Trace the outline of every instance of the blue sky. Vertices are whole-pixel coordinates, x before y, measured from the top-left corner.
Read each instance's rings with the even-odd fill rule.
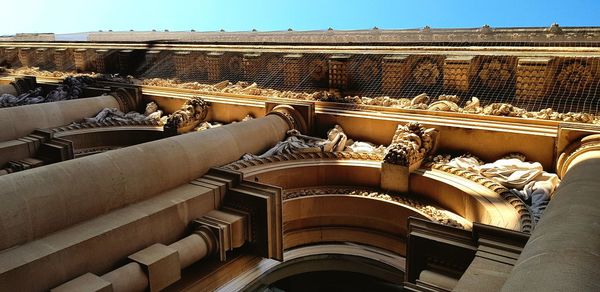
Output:
[[[121,31],[126,30],[179,30],[214,31],[222,28],[228,31],[248,31],[254,28],[260,31],[283,30],[290,28],[296,30],[333,29],[364,29],[376,26],[380,28],[418,28],[428,25],[435,28],[479,27],[486,23],[493,27],[548,26],[555,21],[562,26],[600,26],[600,0],[542,1],[538,0],[502,1],[498,0],[464,1],[441,0],[403,1],[380,0],[362,1],[349,0],[343,1],[308,0],[296,1],[257,0],[253,1],[190,1],[172,0],[168,1],[86,0],[4,0],[2,12],[3,20],[0,26],[0,35],[13,34],[19,32],[49,32],[62,33],[107,30]]]

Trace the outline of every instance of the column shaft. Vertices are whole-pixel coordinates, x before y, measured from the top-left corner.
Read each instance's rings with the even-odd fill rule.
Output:
[[[113,96],[107,95],[102,96],[62,101],[5,108],[0,108],[0,123],[2,126],[2,131],[0,131],[0,141],[14,140],[25,136],[29,134],[37,128],[47,128],[67,125],[77,120],[94,116],[104,108],[120,108],[119,104]]]
[[[168,190],[186,183],[206,173],[211,167],[223,165],[239,159],[245,153],[258,153],[271,147],[283,139],[290,128],[288,121],[279,115],[268,115],[262,118],[240,123],[232,124],[201,132],[186,134],[58,163],[0,177],[0,225],[0,246],[0,250],[14,245],[23,243],[122,207],[154,196]]]

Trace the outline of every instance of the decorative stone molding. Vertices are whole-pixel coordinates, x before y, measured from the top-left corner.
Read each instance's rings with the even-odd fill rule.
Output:
[[[427,26],[422,29],[370,29],[350,31],[340,30],[299,31],[263,32],[98,32],[90,33],[88,37],[89,41],[153,41],[164,40],[223,44],[232,43],[236,44],[246,43],[315,44],[338,44],[342,43],[365,44],[382,43],[386,44],[413,43],[417,42],[428,44],[442,43],[487,42],[506,42],[510,43],[531,42],[543,43],[574,42],[583,42],[597,39],[600,34],[600,29],[596,27],[563,27],[553,24],[552,26],[544,27],[516,28],[495,28],[485,25],[479,28],[444,29],[432,28]]]
[[[556,80],[562,92],[568,92],[569,94],[580,93],[589,87],[593,81],[594,77],[591,66],[590,66],[588,61],[584,59],[576,59],[574,60],[565,60],[560,64],[560,68],[557,73]]]
[[[513,75],[514,71],[513,64],[508,59],[504,58],[490,57],[492,58],[483,58],[480,69],[477,74],[478,79],[480,83],[489,88],[495,90],[501,89],[505,87],[510,80]]]
[[[187,100],[181,108],[168,117],[164,127],[165,132],[182,134],[190,131],[204,121],[208,115],[209,103],[200,97],[194,97],[194,98]]]
[[[422,166],[452,174],[469,180],[479,184],[495,192],[514,207],[518,214],[522,232],[530,233],[533,230],[534,224],[533,218],[526,204],[521,199],[499,183],[491,179],[485,177],[473,172],[463,169],[447,165],[444,163],[427,162]]]
[[[360,187],[346,186],[333,187],[328,186],[324,187],[317,187],[305,189],[296,189],[284,192],[283,201],[298,198],[311,196],[330,195],[342,195],[359,196],[383,200],[408,206],[418,210],[427,216],[432,221],[445,225],[461,228],[466,228],[462,224],[451,218],[444,212],[445,210],[437,206],[433,206],[425,202],[399,194],[383,192],[380,190]]]
[[[240,160],[224,166],[224,168],[234,170],[241,170],[247,168],[274,163],[288,161],[310,159],[333,159],[340,160],[338,159],[351,160],[363,160],[380,161],[384,158],[381,155],[373,153],[340,152],[312,152],[310,153],[299,153],[275,155],[263,158],[257,158],[249,160]]]
[[[283,118],[289,125],[290,129],[294,129],[299,131],[302,133],[308,133],[309,129],[310,129],[308,124],[304,117],[291,105],[281,104],[274,107],[271,111],[266,114],[269,115],[273,114],[277,115]]]

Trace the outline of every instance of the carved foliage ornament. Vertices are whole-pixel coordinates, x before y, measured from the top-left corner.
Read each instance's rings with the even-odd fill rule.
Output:
[[[428,86],[432,86],[436,84],[440,80],[441,74],[441,70],[439,65],[434,61],[428,58],[425,58],[418,62],[413,70],[412,74],[415,80],[419,85]]]
[[[425,158],[425,156],[434,151],[439,131],[433,128],[425,129],[421,123],[412,122],[406,125],[399,125],[390,146],[386,149],[386,153],[384,157],[384,162],[404,166],[409,166]]]

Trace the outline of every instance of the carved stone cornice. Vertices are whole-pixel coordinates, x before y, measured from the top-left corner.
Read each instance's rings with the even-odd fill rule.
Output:
[[[531,233],[534,227],[534,222],[530,211],[526,204],[517,196],[508,189],[492,179],[482,176],[474,172],[459,168],[447,165],[443,163],[428,162],[422,166],[441,171],[467,179],[483,186],[497,193],[512,206],[514,207],[518,215],[520,226],[522,232]]]
[[[547,27],[511,28],[493,28],[488,25],[477,28],[455,29],[439,29],[428,27],[421,29],[386,29],[356,30],[350,31],[329,29],[324,31],[308,31],[258,32],[254,31],[242,32],[95,32],[88,35],[88,41],[145,41],[158,40],[219,43],[276,43],[281,44],[292,43],[313,44],[346,43],[360,44],[369,43],[408,43],[417,42],[421,43],[454,42],[541,42],[549,43],[558,42],[588,42],[597,40],[600,35],[600,27],[560,27],[557,23]]]

